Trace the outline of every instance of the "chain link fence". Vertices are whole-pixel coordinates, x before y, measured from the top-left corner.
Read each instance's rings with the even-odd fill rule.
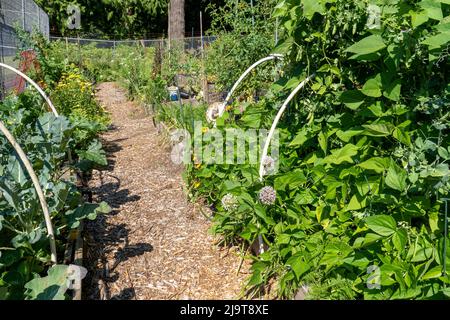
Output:
[[[127,46],[158,47],[169,48],[169,43],[167,39],[136,40],[108,40],[94,39],[63,37],[55,37],[51,36],[50,39],[52,41],[62,41],[71,44],[77,44],[81,46],[88,45],[94,45],[98,48],[107,48],[112,49],[116,48],[120,46]],[[214,36],[206,36],[202,37],[189,37],[184,39],[184,50],[198,50],[202,48],[202,44],[206,45],[214,41],[217,38]]]
[[[18,63],[15,59],[17,52],[18,41],[15,29],[18,26],[28,32],[35,30],[40,31],[44,36],[49,37],[49,19],[47,14],[32,0],[0,0],[0,61],[11,66],[18,67]],[[13,87],[16,77],[14,73],[3,69],[0,73],[0,96],[3,96],[6,91]]]
[[[218,36],[186,37],[182,40],[169,41],[168,39],[126,40],[111,40],[97,39],[54,36],[50,36],[50,41],[57,42],[65,46],[66,54],[72,56],[72,58],[79,59],[80,62],[87,57],[83,55],[88,51],[83,52],[86,47],[101,49],[107,49],[104,53],[104,58],[111,54],[113,58],[116,52],[123,52],[121,49],[128,47],[153,48],[160,52],[165,52],[170,49],[181,50],[189,53],[190,56],[203,60],[205,59],[203,50],[216,40]],[[193,74],[178,74],[170,85],[182,88],[191,88],[192,84],[200,81],[197,73]],[[213,93],[214,90],[205,84],[203,90],[208,96],[209,101],[223,100],[224,93]]]

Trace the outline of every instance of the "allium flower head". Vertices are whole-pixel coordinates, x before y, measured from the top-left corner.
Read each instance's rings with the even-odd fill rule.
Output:
[[[270,186],[266,186],[261,189],[259,193],[259,199],[262,204],[268,205],[272,205],[275,203],[276,199],[276,191]]]
[[[232,211],[237,209],[238,207],[238,203],[237,199],[234,195],[230,194],[225,194],[227,195],[224,195],[221,201],[222,203],[223,208],[227,211]]]

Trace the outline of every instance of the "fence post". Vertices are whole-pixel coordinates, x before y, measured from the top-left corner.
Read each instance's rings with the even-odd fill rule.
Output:
[[[252,17],[252,25],[254,28],[255,24],[254,9],[254,7],[253,0],[251,0]]]
[[[208,105],[209,103],[209,93],[208,82],[206,73],[205,62],[204,44],[203,33],[203,16],[201,11],[200,14],[200,19],[201,39],[201,48],[202,64],[202,68],[203,78],[202,80],[203,84],[203,88],[204,100]]]
[[[279,22],[278,21],[278,17],[276,18],[275,31],[275,46],[278,45],[278,26]]]
[[[38,23],[38,30],[42,32],[44,35],[44,30],[42,30],[41,25],[41,15],[40,8],[38,5],[37,9]]]
[[[78,66],[81,67],[82,61],[81,52],[80,37],[78,32],[77,34],[77,39],[78,55],[79,61]]]
[[[24,31],[25,29],[25,25],[26,27],[25,22],[26,17],[25,12],[25,0],[22,0],[22,24]]]

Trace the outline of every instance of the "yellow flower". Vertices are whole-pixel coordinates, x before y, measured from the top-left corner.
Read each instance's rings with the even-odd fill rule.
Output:
[[[228,105],[227,107],[226,105],[226,111],[228,111],[232,110],[232,106]]]
[[[194,188],[196,188],[196,189],[200,187],[201,183],[199,182],[195,182],[194,184]]]
[[[195,164],[195,168],[197,169],[201,168],[201,164]]]
[[[203,127],[202,129],[202,133],[207,133],[209,130],[209,128],[207,127]]]

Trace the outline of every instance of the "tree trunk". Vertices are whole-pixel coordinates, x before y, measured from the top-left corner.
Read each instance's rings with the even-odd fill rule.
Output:
[[[169,41],[179,40],[183,40],[185,35],[185,0],[170,0],[169,9]]]

